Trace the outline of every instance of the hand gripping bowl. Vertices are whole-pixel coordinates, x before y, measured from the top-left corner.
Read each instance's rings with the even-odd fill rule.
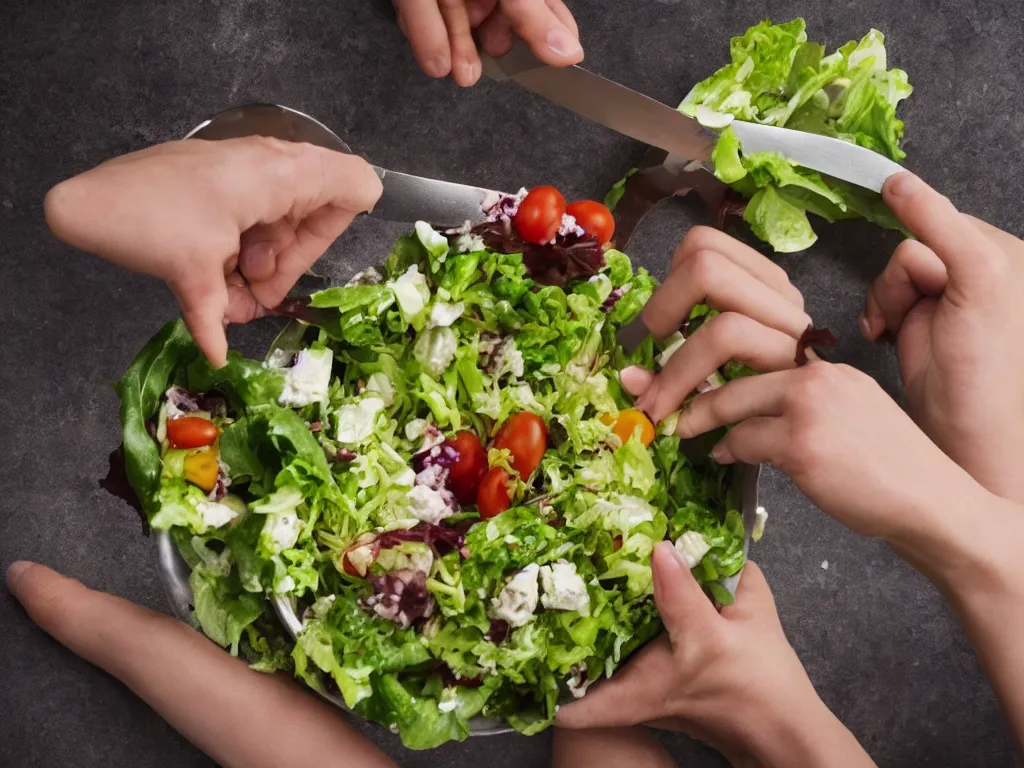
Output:
[[[350,149],[335,133],[314,119],[294,110],[275,105],[257,104],[230,109],[201,124],[185,137],[216,140],[258,135],[299,142],[305,142],[348,153]],[[189,568],[178,552],[169,532],[153,530],[151,535],[156,544],[157,567],[171,603],[173,613],[183,622],[192,623],[193,598],[189,584]],[[735,502],[741,512],[745,531],[744,554],[748,552],[756,517],[760,466],[739,464],[734,467],[732,486]],[[301,632],[302,623],[290,598],[272,598],[270,602],[279,620],[293,638]],[[471,736],[482,736],[502,734],[514,730],[499,720],[477,717],[470,721]],[[301,334],[301,326],[293,320],[280,335],[269,352],[276,348],[281,340]],[[317,694],[344,711],[348,709],[341,697],[328,692]],[[730,592],[735,593],[742,571],[723,583]]]

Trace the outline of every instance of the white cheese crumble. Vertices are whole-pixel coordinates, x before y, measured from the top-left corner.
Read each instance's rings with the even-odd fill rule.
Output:
[[[675,547],[678,552],[689,569],[697,567],[703,558],[711,548],[704,537],[700,533],[693,531],[687,531],[678,538],[675,543]]]
[[[829,562],[828,560],[824,560],[821,564],[822,569],[827,571],[829,568]]]
[[[505,586],[497,598],[492,598],[490,616],[507,622],[509,626],[515,628],[523,626],[531,621],[538,602],[538,577],[539,569],[536,563],[531,563],[512,577]]]
[[[561,223],[558,232],[559,236],[575,235],[582,238],[586,232],[577,223],[576,219],[572,216],[568,214],[562,214]],[[556,242],[553,238],[552,245]]]
[[[590,598],[583,580],[576,571],[575,565],[565,560],[561,560],[550,565],[546,565],[540,568],[540,579],[544,591],[541,602],[545,609],[576,611],[585,616],[589,614]]]
[[[307,349],[299,352],[294,366],[286,370],[284,386],[278,402],[283,406],[297,408],[313,403],[326,400],[329,387],[334,354],[328,349]]]
[[[237,511],[226,505],[218,502],[206,501],[202,501],[197,504],[196,509],[202,517],[204,525],[209,528],[220,528],[237,518],[239,514]]]
[[[482,237],[468,233],[463,233],[458,236],[454,243],[454,250],[456,254],[467,253],[471,253],[485,250],[485,244]]]
[[[407,506],[410,514],[420,521],[427,522],[435,525],[452,514],[452,510],[438,491],[424,485],[415,485],[406,496]]]
[[[518,379],[524,375],[524,361],[522,353],[517,349],[514,338],[510,336],[505,339],[497,350],[492,364],[494,369],[493,376],[499,380],[506,372]]]
[[[385,408],[385,401],[379,397],[367,397],[354,404],[347,404],[341,407],[338,412],[339,423],[337,437],[339,442],[347,444],[355,444],[364,440],[372,434],[378,413]]]
[[[284,512],[268,516],[263,528],[263,533],[266,537],[270,549],[275,554],[283,550],[292,548],[297,541],[304,524],[297,516],[295,512]]]
[[[291,363],[295,355],[295,352],[279,348],[275,348],[268,356],[265,362],[265,367],[273,369],[283,369],[288,367]]]

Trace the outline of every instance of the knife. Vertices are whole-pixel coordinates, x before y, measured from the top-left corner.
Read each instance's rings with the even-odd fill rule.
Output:
[[[713,168],[711,156],[719,135],[703,126],[696,120],[664,104],[577,66],[562,68],[548,67],[538,60],[524,43],[517,40],[510,52],[499,59],[483,56],[483,73],[494,80],[512,80],[551,101],[620,133],[693,162],[690,170]],[[745,152],[776,151],[800,165],[839,179],[879,192],[888,177],[905,169],[879,153],[839,139],[754,123],[731,121],[731,127]]]
[[[398,222],[414,222],[420,220],[439,226],[462,226],[466,221],[479,222],[485,218],[485,210],[498,200],[500,193],[492,190],[392,171],[378,166],[372,166],[382,183],[383,193],[371,213],[375,217]],[[229,109],[200,124],[184,138],[219,140],[257,135],[295,142],[303,142],[346,153],[352,152],[347,144],[336,134],[317,120],[296,110],[273,104],[252,104]]]

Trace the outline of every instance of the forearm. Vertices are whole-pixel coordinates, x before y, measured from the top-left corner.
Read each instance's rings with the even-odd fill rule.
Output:
[[[913,540],[893,544],[896,550],[933,581],[946,597],[959,619],[997,696],[1019,746],[1024,750],[1024,642],[1024,563],[1020,560],[1024,547],[1024,507],[983,491],[969,496],[955,495],[944,508],[939,506],[930,526]]]
[[[381,752],[347,725],[336,713],[281,676],[272,676],[250,670],[242,660],[234,659],[193,630],[173,620],[115,598],[93,593],[90,597],[102,602],[102,608],[83,618],[73,633],[54,633],[56,638],[83,657],[120,679],[190,741],[226,768],[281,768],[294,765],[385,767],[395,765]],[[116,616],[116,621],[104,621],[103,617]]]

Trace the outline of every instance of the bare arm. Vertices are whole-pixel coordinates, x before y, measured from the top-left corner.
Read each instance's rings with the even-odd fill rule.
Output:
[[[306,693],[285,677],[255,672],[239,659],[233,658],[198,633],[172,619],[113,596],[91,590],[44,567],[27,563],[14,563],[7,572],[8,587],[42,629],[83,658],[117,677],[190,741],[226,768],[285,768],[289,766],[358,766],[362,768],[393,768],[394,762],[352,729],[338,714]]]

